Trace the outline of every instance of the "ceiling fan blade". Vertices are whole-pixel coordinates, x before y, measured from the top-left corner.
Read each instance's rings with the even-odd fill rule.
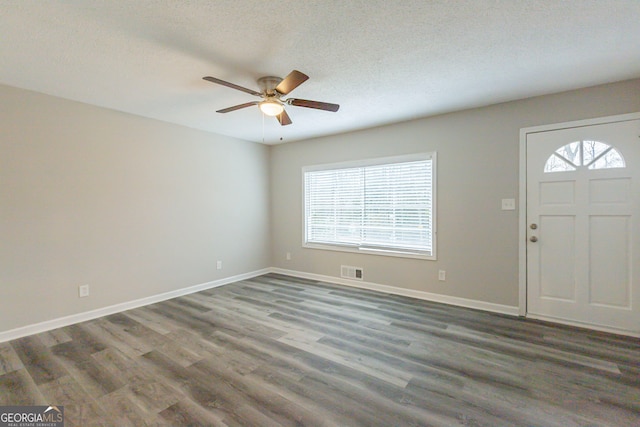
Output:
[[[257,101],[252,101],[254,102],[250,102],[234,106],[219,110],[215,111],[218,113],[226,113],[255,105],[256,105],[260,102]]]
[[[255,96],[262,96],[262,94],[256,91],[228,82],[213,77],[208,76],[204,77],[203,78],[203,79],[213,83],[219,84],[224,86],[245,92]]]
[[[303,73],[297,70],[293,70],[276,86],[275,90],[281,94],[286,95],[308,79],[309,77]]]
[[[288,104],[300,107],[312,108],[317,109],[334,112],[337,112],[340,106],[337,104],[308,100],[300,99],[288,99],[287,102]]]
[[[282,113],[277,116],[276,117],[281,125],[284,126],[292,124],[292,122],[285,109],[284,111],[283,109]]]

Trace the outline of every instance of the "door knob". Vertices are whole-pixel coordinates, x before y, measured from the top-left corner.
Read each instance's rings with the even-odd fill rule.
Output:
[[[529,240],[532,242],[537,242],[538,240],[539,239],[535,236],[531,236]]]
[[[538,228],[536,227],[538,227],[536,223],[532,223],[530,226],[531,229],[534,230]]]

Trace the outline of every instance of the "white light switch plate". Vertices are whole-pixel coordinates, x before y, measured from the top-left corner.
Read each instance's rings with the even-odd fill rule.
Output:
[[[515,210],[516,208],[516,206],[515,199],[502,199],[502,210]]]

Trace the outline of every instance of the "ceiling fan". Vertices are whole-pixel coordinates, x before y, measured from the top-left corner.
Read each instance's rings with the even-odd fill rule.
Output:
[[[284,108],[285,105],[310,108],[334,112],[338,111],[340,105],[330,103],[308,100],[293,98],[282,99],[282,97],[288,94],[308,79],[309,77],[300,71],[294,70],[283,79],[278,77],[269,76],[263,77],[257,80],[260,92],[247,88],[209,76],[204,77],[202,79],[218,84],[238,90],[262,98],[262,101],[254,101],[222,109],[216,111],[219,113],[226,113],[255,105],[258,105],[260,109],[264,114],[275,117],[282,126],[290,125],[292,122]]]

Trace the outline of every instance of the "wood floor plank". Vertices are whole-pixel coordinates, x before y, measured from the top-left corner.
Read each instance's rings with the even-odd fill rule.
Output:
[[[0,375],[5,375],[3,374],[9,373],[24,367],[24,365],[10,343],[0,343]]]
[[[203,378],[217,378],[216,389],[223,393],[236,404],[246,408],[250,407],[255,409],[278,425],[284,426],[289,425],[323,425],[323,417],[298,405],[279,394],[271,393],[262,386],[262,382],[245,376],[232,369],[222,366],[217,359],[205,359],[188,368]]]
[[[122,387],[126,384],[117,376],[110,375],[109,371],[102,369],[100,365],[91,357],[91,353],[82,344],[75,341],[71,341],[65,343],[59,344],[51,348],[56,358],[76,380],[94,399],[112,392]]]
[[[126,315],[153,330],[163,335],[170,333],[178,329],[178,326],[166,318],[156,314],[145,307],[143,307],[133,310],[129,310],[125,312]]]
[[[136,403],[130,396],[130,392],[126,387],[116,390],[97,399],[97,404],[101,406],[105,413],[111,414],[109,421],[123,427],[128,427],[151,426],[155,424],[156,420],[156,414],[148,411]]]
[[[199,405],[185,398],[160,412],[159,416],[171,426],[199,426],[226,427],[230,425],[225,423],[219,417],[207,411]]]
[[[195,354],[200,358],[202,358],[221,355],[225,351],[223,349],[210,340],[193,332],[186,329],[178,329],[166,335],[167,339],[171,340],[177,345]]]
[[[0,376],[0,406],[21,405],[42,405],[46,404],[46,400],[26,369],[22,368],[21,369],[13,370]]]
[[[73,339],[62,329],[54,329],[56,330],[47,331],[36,335],[40,338],[40,339],[45,346],[50,347],[55,345],[71,341]]]
[[[91,322],[86,325],[86,329],[95,336],[100,338],[102,342],[107,343],[111,346],[115,346],[119,348],[121,352],[125,353],[131,357],[136,357],[151,351],[154,347],[146,342],[135,337],[129,334],[117,325],[109,321],[108,318],[100,318]]]
[[[111,426],[384,426],[627,426],[640,425],[640,340],[632,338],[513,317],[278,274],[269,274],[0,344],[0,405],[31,404],[55,404],[64,406],[68,426],[106,425]]]
[[[516,343],[511,340],[500,339],[485,333],[480,333],[472,331],[466,328],[461,328],[453,326],[446,329],[457,332],[461,335],[477,340],[488,346],[502,346],[504,352],[514,351],[523,356],[530,356],[543,354],[547,358],[552,358],[559,362],[578,364],[584,366],[609,372],[613,374],[621,374],[617,364],[597,359],[563,351],[550,347],[539,348],[534,344],[523,342]]]
[[[44,345],[37,336],[31,336],[16,340],[11,343],[16,353],[19,357],[35,383],[39,385],[68,375],[68,373],[60,363],[54,357],[49,348]]]
[[[278,340],[292,346],[320,356],[326,359],[350,368],[375,377],[382,381],[388,382],[399,387],[405,387],[413,375],[410,373],[401,371],[377,362],[374,358],[369,358],[363,355],[356,355],[350,352],[324,346],[317,342],[309,343],[294,339],[285,336]]]
[[[171,386],[164,376],[158,376],[153,374],[151,370],[141,367],[132,372],[127,385],[128,395],[132,401],[149,413],[158,413],[162,411],[184,398],[184,393],[180,392],[177,388]]]
[[[65,412],[65,425],[82,426],[86,426],[90,425],[101,426],[116,425],[110,421],[108,414],[104,410],[72,376],[68,375],[43,384],[42,383],[39,387],[49,404],[64,406]]]

